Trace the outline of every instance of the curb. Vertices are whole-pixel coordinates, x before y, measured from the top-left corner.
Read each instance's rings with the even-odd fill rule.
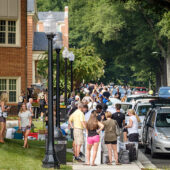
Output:
[[[144,169],[145,168],[139,160],[136,160],[135,162],[140,169]]]
[[[142,168],[146,168],[157,169],[157,167],[153,164],[152,163],[145,155],[142,151],[139,150],[139,152],[140,156],[138,156],[138,159],[140,160],[137,161],[141,163],[140,164],[144,167]],[[141,161],[139,158],[141,158],[142,159]]]

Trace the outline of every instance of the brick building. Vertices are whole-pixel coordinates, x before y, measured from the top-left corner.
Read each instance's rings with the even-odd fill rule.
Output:
[[[43,83],[43,79],[38,75],[37,70],[37,65],[38,61],[43,59],[44,58],[44,54],[48,49],[48,44],[46,36],[44,32],[44,23],[47,19],[49,15],[52,15],[54,19],[55,17],[57,29],[56,32],[62,33],[63,41],[63,46],[68,48],[69,46],[68,34],[69,30],[68,25],[68,7],[65,7],[65,11],[61,12],[50,12],[52,11],[46,12],[37,12],[36,1],[37,0],[28,0],[28,8],[27,6],[28,14],[27,12],[28,18],[28,45],[28,64],[27,68],[28,76],[28,86],[35,83],[39,83],[39,82]]]
[[[0,94],[5,91],[9,93],[9,103],[14,104],[18,102],[18,98],[22,90],[26,92],[27,88],[31,86],[31,84],[41,81],[41,80],[37,73],[37,64],[39,60],[43,59],[45,51],[47,51],[48,44],[46,36],[44,32],[44,27],[43,25],[46,18],[49,14],[49,12],[37,12],[36,0],[0,0]],[[63,45],[67,47],[69,46],[68,37],[68,7],[66,7],[64,12],[52,12],[52,15],[56,18],[56,22],[57,28],[56,32],[61,32],[63,37]]]
[[[26,10],[27,2],[26,0],[0,0],[0,94],[5,91],[8,92],[9,96],[9,102],[12,103],[16,103],[17,99],[21,92],[21,90],[25,91],[27,86],[27,55],[26,46],[27,38],[26,25],[27,17],[26,19],[27,14]]]

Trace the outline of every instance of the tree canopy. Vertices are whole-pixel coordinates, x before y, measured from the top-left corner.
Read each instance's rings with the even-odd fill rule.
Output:
[[[109,0],[70,0],[70,1],[54,0],[48,1],[48,9],[43,7],[46,10],[51,10],[62,9],[67,4],[69,7],[69,40],[71,48],[76,48],[77,51],[87,51],[89,46],[94,49],[94,54],[91,56],[98,56],[105,61],[104,76],[100,80],[106,83],[113,82],[120,84],[139,85],[143,85],[148,86],[149,81],[154,82],[151,84],[156,85],[156,80],[164,83],[164,65],[161,64],[162,58],[168,57],[168,44],[170,37],[170,13],[166,7],[160,3],[156,3],[151,1],[147,1],[127,0],[123,1]],[[39,0],[38,7],[40,11],[42,7],[39,3],[43,0]],[[82,64],[91,64],[90,61]],[[52,4],[62,4],[64,6],[57,5]],[[96,59],[95,65],[98,61]],[[162,75],[162,79],[160,75]],[[93,80],[94,78],[89,80]]]

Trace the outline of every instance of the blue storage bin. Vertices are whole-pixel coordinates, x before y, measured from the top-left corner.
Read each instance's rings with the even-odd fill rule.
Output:
[[[16,133],[15,131],[14,135],[14,139],[21,139],[22,141],[23,137],[22,133]]]
[[[16,129],[16,131],[20,128],[17,126],[12,128]]]

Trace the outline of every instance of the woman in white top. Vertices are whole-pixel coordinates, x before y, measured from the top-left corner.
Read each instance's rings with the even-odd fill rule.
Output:
[[[20,111],[18,115],[19,117],[18,121],[19,125],[19,129],[22,130],[24,138],[24,146],[22,147],[27,148],[28,148],[28,136],[30,132],[31,128],[32,120],[32,113],[28,110],[27,109],[26,105],[27,104],[23,103]]]
[[[139,121],[136,116],[135,111],[133,109],[129,109],[131,110],[128,110],[128,115],[130,116],[128,125],[124,127],[128,129],[128,137],[130,142],[138,142],[139,138],[138,129],[138,121]]]
[[[6,104],[8,101],[8,94],[6,93],[2,93],[0,99],[0,143],[4,143],[4,140],[6,128],[6,124],[7,112],[9,109],[10,108],[6,106]]]

